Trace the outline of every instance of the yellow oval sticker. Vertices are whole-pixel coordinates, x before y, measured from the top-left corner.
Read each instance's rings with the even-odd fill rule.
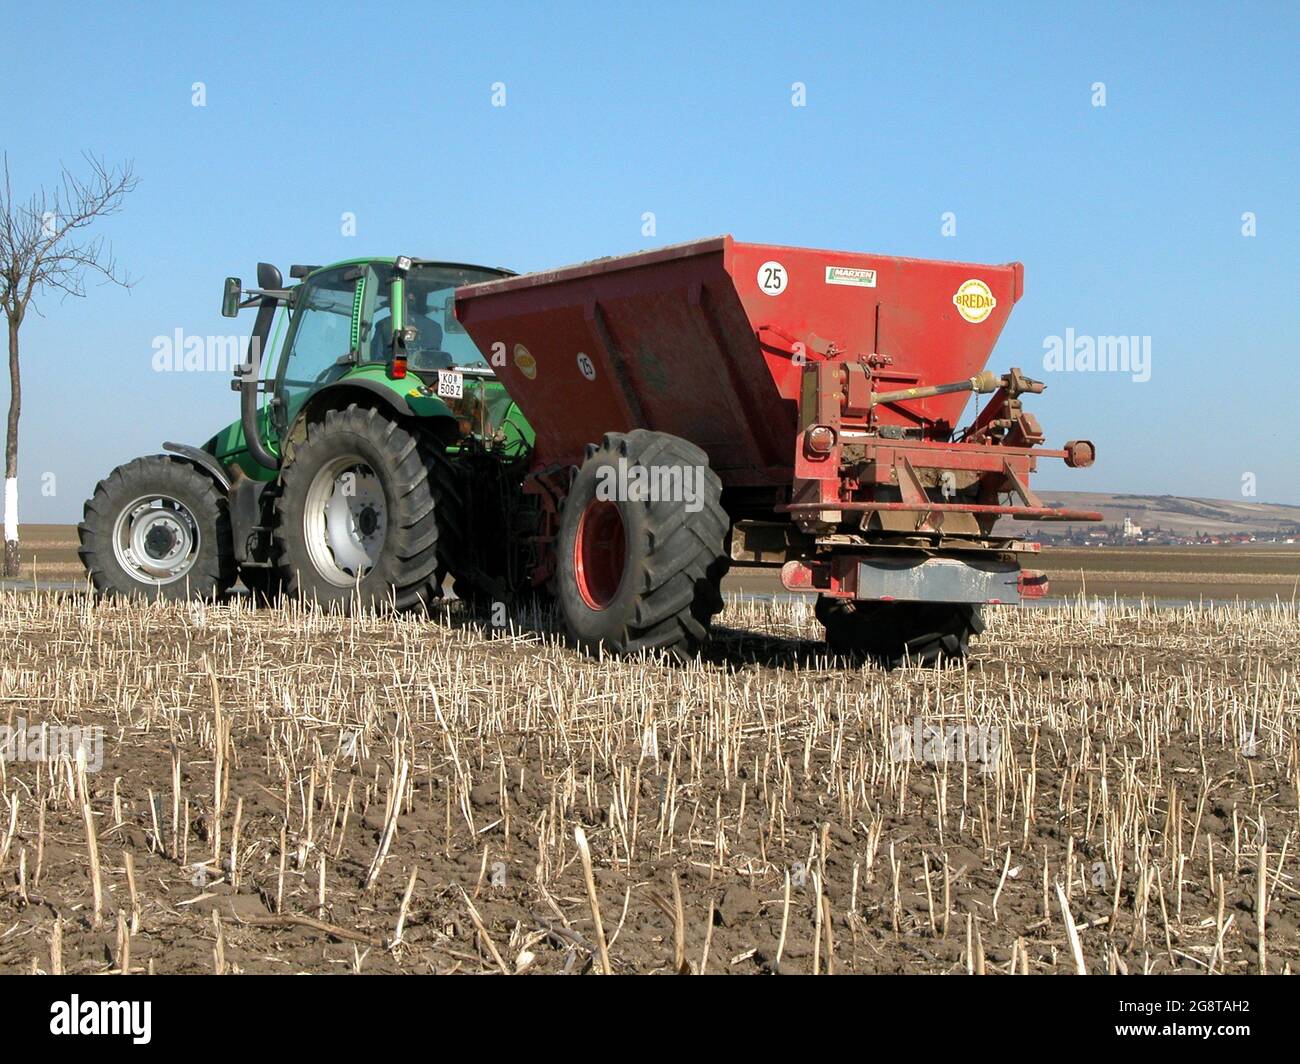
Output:
[[[537,372],[537,365],[535,359],[524,345],[516,343],[513,354],[513,361],[519,371],[529,380],[535,379]]]
[[[963,318],[969,323],[981,323],[988,317],[996,306],[997,302],[989,287],[984,281],[977,279],[969,279],[962,283],[952,298],[954,304]]]

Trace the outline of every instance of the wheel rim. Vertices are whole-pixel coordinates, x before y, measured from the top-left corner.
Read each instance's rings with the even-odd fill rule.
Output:
[[[574,548],[574,567],[578,592],[588,607],[594,610],[605,610],[616,596],[622,584],[627,555],[626,531],[618,504],[612,501],[592,500],[587,506],[579,521]]]
[[[123,570],[134,579],[147,585],[160,586],[183,579],[193,568],[198,557],[201,541],[198,524],[188,507],[173,497],[162,495],[138,497],[120,511],[114,523],[112,542],[115,558]]]
[[[314,476],[308,489],[304,514],[304,536],[311,564],[322,577],[336,586],[352,587],[380,562],[388,525],[387,503],[382,483],[368,464],[357,455],[346,455],[327,463]]]

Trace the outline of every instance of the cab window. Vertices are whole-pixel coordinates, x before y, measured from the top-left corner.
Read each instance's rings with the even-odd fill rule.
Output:
[[[408,273],[405,285],[405,324],[416,329],[416,339],[406,347],[408,368],[418,374],[453,368],[489,368],[486,360],[454,316],[454,292],[460,286],[495,279],[500,276],[497,272],[460,267],[415,264]],[[391,357],[392,334],[390,296],[392,273],[391,265],[376,265],[369,271],[361,329],[361,356],[364,361],[385,362]]]
[[[308,396],[346,372],[351,345],[353,307],[359,278],[355,267],[343,267],[313,275],[297,291],[294,317],[281,367],[276,390],[282,401],[277,410],[277,416],[283,424],[291,423]]]

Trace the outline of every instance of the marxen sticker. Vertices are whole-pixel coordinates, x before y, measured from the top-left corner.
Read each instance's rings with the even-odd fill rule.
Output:
[[[983,322],[997,305],[997,301],[986,282],[978,279],[969,279],[962,283],[952,298],[954,304],[963,318],[968,322],[977,324]]]
[[[825,269],[825,284],[865,287],[876,288],[876,270],[872,269],[828,265]]]

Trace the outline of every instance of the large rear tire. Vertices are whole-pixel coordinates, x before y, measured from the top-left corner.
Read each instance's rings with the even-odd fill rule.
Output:
[[[591,448],[564,502],[557,541],[556,598],[572,639],[581,649],[626,654],[655,649],[686,658],[708,637],[711,619],[723,606],[719,584],[729,565],[724,545],[730,522],[720,503],[721,485],[702,450],[677,436],[636,429],[628,434],[607,434],[600,446]],[[625,484],[634,484],[638,467],[649,477],[659,471],[681,470],[680,485],[691,484],[693,498],[645,498],[637,491],[597,491],[603,483],[607,488],[621,467],[626,473]]]
[[[227,501],[211,477],[186,461],[161,455],[136,459],[120,467],[99,482],[78,526],[79,554],[97,592],[107,596],[169,599],[212,599],[223,595],[234,582],[236,571]]]
[[[441,510],[451,504],[438,489],[434,471],[442,460],[429,443],[373,409],[351,405],[342,410],[327,410],[323,419],[307,425],[306,437],[296,448],[282,475],[282,490],[277,502],[276,559],[286,595],[302,597],[323,606],[411,609],[426,607],[441,596],[441,583],[447,568],[440,534]]]
[[[852,660],[871,659],[890,669],[904,664],[929,665],[964,659],[969,653],[971,637],[982,632],[985,627],[980,607],[959,603],[857,602],[822,596],[817,601],[815,614],[825,628],[827,644],[833,654]]]

